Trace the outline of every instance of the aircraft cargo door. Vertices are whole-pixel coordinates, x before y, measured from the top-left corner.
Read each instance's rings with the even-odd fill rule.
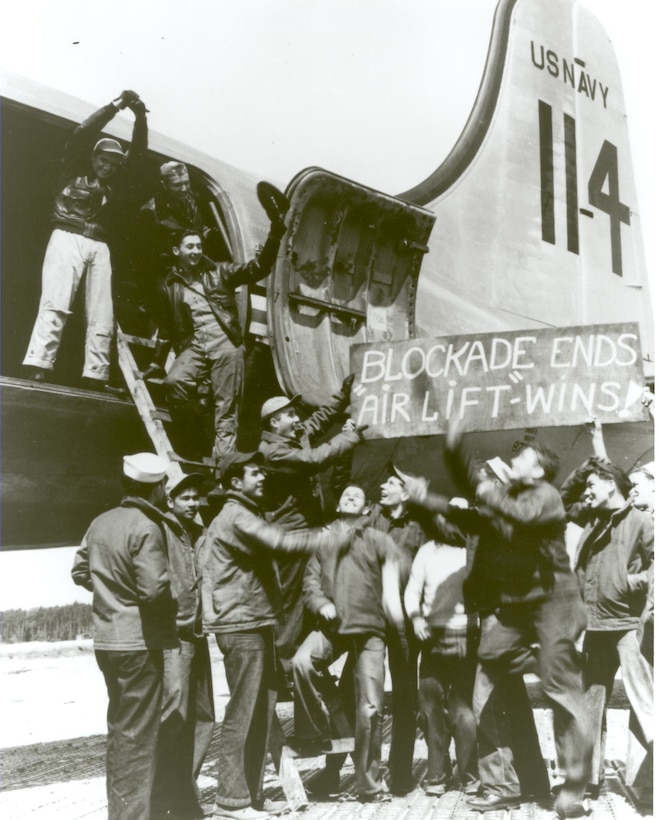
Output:
[[[385,195],[320,169],[312,168],[302,172],[293,179],[286,192],[291,201],[288,226],[268,288],[268,329],[279,383],[290,394],[300,393],[306,403],[319,406],[326,403],[348,373],[350,346],[357,343],[410,338],[414,333],[416,283],[435,217],[426,210]]]

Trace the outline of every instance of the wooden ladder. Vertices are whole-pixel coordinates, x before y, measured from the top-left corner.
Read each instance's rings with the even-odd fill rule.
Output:
[[[184,475],[181,465],[181,460],[174,450],[162,420],[169,420],[169,415],[156,407],[147,385],[142,377],[131,348],[131,344],[155,350],[157,342],[153,339],[143,338],[124,333],[117,325],[116,340],[119,366],[129,392],[157,454],[168,461],[168,478],[173,481],[180,481]]]

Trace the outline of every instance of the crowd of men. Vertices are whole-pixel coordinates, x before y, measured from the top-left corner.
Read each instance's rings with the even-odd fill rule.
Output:
[[[404,473],[392,463],[376,504],[369,505],[364,489],[350,478],[351,454],[364,433],[349,419],[339,426],[350,399],[351,377],[332,401],[301,422],[297,397],[273,397],[262,405],[262,443],[256,452],[234,451],[220,460],[221,506],[205,531],[198,518],[202,477],[196,473],[166,484],[167,461],[146,452],[124,458],[124,500],[92,523],[74,560],[73,579],[94,592],[95,649],[108,689],[107,791],[111,819],[204,816],[196,781],[215,726],[207,635],[214,635],[221,652],[230,694],[220,729],[214,817],[263,820],[281,809],[263,796],[264,774],[277,698],[291,685],[295,732],[286,741],[303,756],[327,755],[325,765],[305,785],[318,799],[337,797],[345,755],[334,753],[333,738],[353,737],[356,798],[365,803],[382,803],[415,790],[414,745],[420,727],[427,745],[426,794],[438,796],[451,789],[463,789],[470,810],[501,810],[552,797],[523,675],[534,671],[553,710],[557,763],[565,779],[552,795],[558,817],[582,816],[585,796],[595,797],[604,784],[603,753],[606,705],[619,667],[630,706],[630,730],[646,753],[642,771],[633,773],[635,785],[651,794],[653,731],[653,462],[626,474],[606,457],[599,423],[589,423],[595,455],[572,472],[559,490],[552,484],[558,470],[557,456],[539,443],[525,444],[506,468],[502,461],[474,462],[456,422],[447,432],[446,468],[465,495],[450,499],[430,492],[426,479]],[[381,760],[386,658],[392,680],[392,733],[388,764]],[[330,467],[341,488],[335,517],[323,508],[318,476]],[[575,556],[569,557],[564,534],[569,519],[583,525]],[[339,682],[329,667],[346,655]],[[453,739],[457,765],[449,758]]]
[[[471,809],[487,811],[550,798],[550,787],[523,675],[534,671],[554,712],[555,753],[564,781],[554,792],[558,817],[580,816],[586,792],[596,795],[604,782],[602,742],[591,716],[604,713],[618,667],[630,704],[632,733],[646,755],[641,770],[627,773],[641,786],[651,783],[653,734],[654,463],[626,474],[608,459],[598,420],[588,423],[594,454],[556,490],[557,457],[540,444],[526,442],[510,463],[473,461],[456,422],[447,430],[445,466],[461,496],[451,499],[430,492],[427,481],[391,465],[374,504],[351,476],[352,454],[365,432],[348,417],[353,377],[349,376],[327,406],[305,415],[297,397],[273,396],[261,404],[261,445],[251,453],[237,450],[238,414],[244,381],[245,351],[235,289],[266,278],[276,258],[289,203],[275,187],[260,182],[256,192],[271,224],[268,237],[254,260],[234,264],[220,216],[194,194],[186,165],[172,160],[154,169],[147,153],[146,107],[135,91],[126,90],[76,128],[65,148],[53,213],[53,229],[44,260],[41,302],[24,362],[36,382],[49,379],[76,292],[84,284],[87,327],[83,376],[90,387],[107,388],[118,291],[111,283],[118,259],[136,311],[153,318],[157,335],[156,355],[143,376],[163,378],[180,454],[196,461],[212,450],[218,465],[221,502],[206,529],[199,514],[204,477],[195,472],[168,481],[169,463],[151,452],[124,456],[122,504],[93,520],[76,556],[72,579],[93,593],[95,655],[108,689],[107,790],[110,820],[152,820],[205,816],[197,782],[216,725],[208,636],[214,635],[222,655],[230,694],[221,725],[214,815],[229,820],[264,820],[279,809],[263,796],[264,773],[277,698],[293,696],[295,733],[286,740],[303,755],[326,755],[325,764],[305,786],[318,797],[338,795],[345,755],[333,753],[336,737],[352,737],[357,800],[376,804],[416,789],[413,765],[418,727],[427,742],[426,794],[462,789]],[[130,150],[100,131],[123,108],[136,117]],[[386,660],[392,681],[392,731],[388,762],[381,761]],[[200,387],[209,382],[214,417],[212,442],[200,435]],[[568,519],[583,527],[572,561],[564,538]],[[339,506],[324,505],[320,477],[329,470]],[[329,667],[342,656],[346,657],[338,683]],[[166,373],[164,361],[171,347],[176,360]]]
[[[511,461],[474,462],[454,421],[447,432],[445,466],[461,496],[451,499],[429,492],[428,481],[391,465],[376,504],[351,477],[351,456],[365,432],[348,417],[353,377],[349,376],[329,403],[304,418],[298,397],[274,396],[262,403],[260,448],[250,453],[237,450],[238,413],[244,378],[245,349],[235,292],[238,286],[260,281],[273,269],[289,203],[275,187],[261,183],[257,193],[270,221],[270,234],[255,259],[241,265],[218,257],[229,250],[220,219],[206,220],[184,164],[168,160],[155,172],[147,159],[146,107],[135,92],[127,90],[80,125],[67,143],[53,215],[53,232],[44,258],[42,299],[24,363],[37,382],[49,378],[76,291],[84,282],[87,325],[83,377],[95,388],[108,385],[114,318],[112,266],[126,249],[120,239],[137,231],[143,305],[154,311],[160,343],[144,377],[162,377],[181,455],[197,461],[212,445],[200,438],[199,388],[209,381],[214,413],[213,449],[222,490],[220,507],[205,529],[199,515],[203,477],[196,472],[168,482],[169,462],[150,452],[124,456],[124,500],[92,522],[76,555],[72,578],[93,593],[95,655],[108,689],[107,790],[110,820],[204,817],[197,779],[212,738],[215,720],[208,636],[214,635],[223,658],[230,694],[221,723],[214,815],[229,820],[263,820],[279,810],[264,797],[264,773],[277,697],[293,692],[295,733],[286,741],[304,755],[327,755],[325,765],[306,786],[323,798],[338,794],[345,755],[334,754],[333,738],[352,737],[357,798],[364,803],[383,803],[416,788],[413,765],[418,726],[428,746],[425,792],[436,797],[453,788],[464,790],[469,808],[483,811],[515,807],[523,800],[549,799],[550,786],[523,677],[534,671],[553,710],[557,761],[565,780],[555,792],[558,817],[581,816],[587,791],[594,796],[603,785],[605,708],[619,667],[631,709],[630,729],[646,756],[634,782],[650,784],[653,740],[653,463],[626,474],[608,459],[598,420],[589,422],[594,454],[557,489],[558,458],[539,443],[525,443]],[[136,118],[129,151],[100,132],[118,110],[128,108]],[[386,659],[392,680],[392,734],[387,767],[381,761]],[[320,475],[331,468],[338,501],[335,517],[323,502]],[[565,545],[568,519],[583,527],[573,561]],[[329,667],[346,655],[338,683]],[[177,354],[167,373],[163,365],[170,348]],[[455,770],[448,754],[454,740]]]

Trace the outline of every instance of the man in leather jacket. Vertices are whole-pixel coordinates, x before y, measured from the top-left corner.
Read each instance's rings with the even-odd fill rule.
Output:
[[[203,255],[202,236],[193,229],[182,229],[176,238],[172,251],[174,263],[161,286],[158,310],[160,337],[164,343],[159,350],[159,360],[146,371],[145,376],[154,374],[160,369],[170,346],[174,347],[177,357],[164,382],[172,420],[179,430],[178,448],[183,456],[197,460],[206,454],[198,439],[202,425],[198,400],[198,387],[206,378],[210,378],[213,396],[215,437],[213,454],[218,460],[236,450],[238,410],[243,387],[245,351],[235,292],[239,286],[259,281],[269,274],[275,261],[280,240],[285,231],[284,218],[289,202],[278,191],[277,198],[268,203],[267,211],[271,221],[270,233],[257,258],[243,264],[224,262],[216,263]]]
[[[94,113],[77,127],[67,142],[61,162],[59,186],[51,216],[52,232],[44,258],[42,274],[42,291],[37,316],[23,363],[30,371],[30,379],[39,382],[50,380],[66,323],[71,312],[77,291],[84,280],[86,332],[83,382],[87,388],[105,389],[110,375],[110,352],[114,329],[114,318],[112,288],[113,268],[110,256],[110,244],[120,233],[125,222],[148,196],[148,175],[145,170],[147,143],[146,107],[134,90],[124,90],[117,98]],[[128,108],[134,113],[135,121],[131,145],[127,153],[116,139],[101,137],[102,130],[118,112]]]

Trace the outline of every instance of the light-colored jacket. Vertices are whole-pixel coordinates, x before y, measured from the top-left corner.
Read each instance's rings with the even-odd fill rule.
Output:
[[[176,646],[176,605],[171,593],[161,512],[145,500],[135,497],[125,497],[119,506],[97,517],[90,526],[75,557],[72,572],[73,581],[93,593],[94,648],[98,650],[128,651],[157,650]]]

